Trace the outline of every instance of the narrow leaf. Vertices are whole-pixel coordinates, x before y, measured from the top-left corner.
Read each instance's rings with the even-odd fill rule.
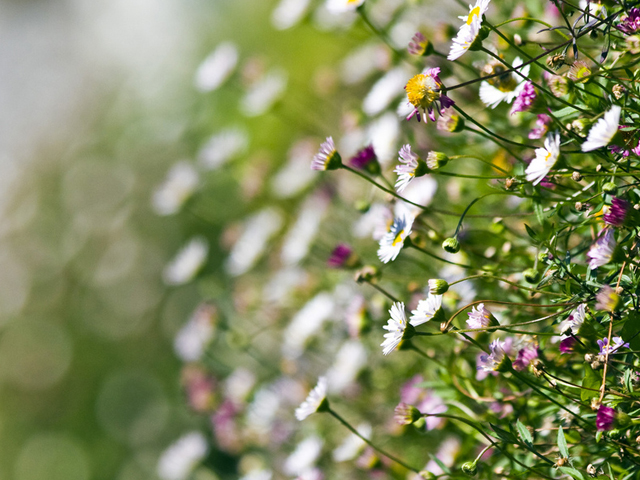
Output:
[[[568,447],[562,426],[560,426],[558,432],[558,447],[559,451],[563,458],[569,458],[569,454]]]
[[[585,479],[581,472],[573,468],[567,467],[559,467],[559,470],[568,475],[569,475],[576,480],[585,480]]]
[[[518,431],[521,438],[526,444],[531,445],[533,444],[533,439],[528,429],[521,423],[519,419],[518,419],[516,423],[516,426]]]

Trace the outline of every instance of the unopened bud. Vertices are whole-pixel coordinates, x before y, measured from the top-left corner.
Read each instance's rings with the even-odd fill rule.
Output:
[[[617,187],[615,183],[611,182],[606,182],[602,187],[602,192],[606,194],[613,195],[617,192]]]
[[[447,333],[450,329],[448,324],[449,323],[445,321],[440,324],[440,331],[443,333]]]
[[[578,202],[575,203],[575,209],[578,211],[582,211],[584,206],[583,203],[578,201]]]
[[[446,251],[453,254],[458,253],[460,249],[460,245],[456,237],[450,237],[446,239],[445,239],[442,245],[442,248]]]
[[[378,270],[375,266],[367,265],[355,272],[354,278],[357,283],[361,283],[364,281],[370,281],[376,278],[377,274],[378,274]]]
[[[572,179],[577,182],[582,180],[583,177],[582,176],[579,172],[575,171],[572,174]]]
[[[461,469],[464,474],[468,476],[472,477],[476,475],[478,470],[476,462],[472,462],[467,462],[462,465]]]
[[[591,363],[591,368],[594,370],[598,370],[603,367],[603,364],[597,360]]]
[[[591,353],[586,353],[584,357],[585,362],[590,363],[595,359],[595,355]]]
[[[447,292],[449,288],[449,283],[442,279],[431,279],[428,281],[429,291],[432,295],[441,295]]]
[[[626,89],[623,85],[619,84],[613,85],[612,92],[616,99],[621,99],[626,91]]]
[[[523,45],[524,41],[523,43],[522,37],[518,34],[515,34],[513,38],[515,45],[519,46]]]
[[[564,63],[565,59],[566,58],[564,54],[555,54],[557,55],[552,55],[548,57],[547,56],[546,62],[548,66],[555,70],[556,70],[561,67]]]
[[[524,280],[531,284],[535,284],[536,283],[540,280],[540,275],[539,273],[536,269],[532,268],[528,268],[530,269],[526,269],[523,273]]]
[[[409,425],[414,423],[422,417],[422,415],[419,410],[415,407],[402,402],[395,407],[394,414],[394,420],[401,425]]]
[[[597,475],[597,469],[593,464],[590,464],[586,467],[586,471],[588,475],[592,477],[596,477]]]
[[[434,170],[438,169],[445,166],[449,162],[449,157],[445,154],[441,152],[434,151],[430,151],[427,156],[426,163],[429,169]]]
[[[507,178],[505,181],[505,188],[508,190],[512,188],[515,182],[515,179],[513,178]]]

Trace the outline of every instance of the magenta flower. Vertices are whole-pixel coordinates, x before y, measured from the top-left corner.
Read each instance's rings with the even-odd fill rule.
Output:
[[[608,211],[604,216],[604,220],[606,224],[616,227],[622,227],[630,207],[630,204],[626,200],[614,197],[612,200],[611,206]]]
[[[626,34],[629,35],[636,33],[640,28],[640,9],[636,8],[632,8],[629,13],[629,14],[623,17],[618,25],[616,25],[616,28]]]
[[[561,354],[572,353],[574,349],[578,342],[576,338],[573,336],[569,336],[561,340],[559,349]]]
[[[552,121],[551,117],[545,114],[538,114],[536,122],[536,126],[530,131],[528,135],[529,139],[540,139],[544,138],[548,131],[548,126]]]
[[[629,343],[625,343],[621,337],[612,337],[613,344],[609,345],[608,337],[604,337],[602,340],[598,340],[597,343],[600,348],[600,355],[607,354],[611,354],[618,350],[619,348],[624,347],[629,348]]]
[[[513,363],[514,370],[520,371],[525,370],[534,359],[538,357],[538,352],[536,347],[532,345],[527,346],[527,347],[520,349],[517,355],[516,359]]]
[[[357,152],[350,160],[350,165],[355,168],[362,170],[367,170],[374,174],[380,173],[380,167],[374,149],[372,145],[368,145]]]
[[[511,115],[520,112],[528,111],[532,106],[537,96],[535,89],[531,81],[526,81],[522,90],[519,94],[514,101],[511,111]]]
[[[598,431],[607,431],[612,429],[615,418],[615,411],[613,408],[602,405],[601,404],[597,412],[596,421],[596,426]]]
[[[344,267],[352,253],[352,249],[349,245],[340,243],[336,246],[332,252],[327,262],[328,267],[333,268],[340,268]]]

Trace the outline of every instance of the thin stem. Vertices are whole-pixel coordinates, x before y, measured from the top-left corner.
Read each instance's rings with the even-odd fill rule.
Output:
[[[328,408],[328,412],[354,434],[375,450],[390,459],[399,464],[405,468],[419,474],[419,470],[406,464],[406,463],[389,453],[373,444],[370,440],[366,438],[362,435],[344,419],[332,409]]]

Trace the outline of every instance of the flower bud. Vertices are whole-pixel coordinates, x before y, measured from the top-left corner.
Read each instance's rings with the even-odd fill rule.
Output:
[[[474,460],[474,462],[467,462],[462,465],[461,469],[464,474],[471,477],[476,475],[478,470],[477,468],[477,464]]]
[[[625,91],[626,93],[626,89],[623,85],[619,84],[617,84],[613,86],[612,92],[616,99],[620,100],[624,95]]]
[[[530,269],[526,269],[523,273],[523,276],[526,281],[531,284],[533,284],[537,283],[540,279],[540,275],[538,271],[534,268],[528,268]]]
[[[437,121],[436,128],[441,131],[446,131],[452,133],[456,133],[460,132],[464,130],[465,124],[464,118],[459,115],[453,108],[447,108],[440,116]]]
[[[595,355],[591,353],[586,353],[584,357],[585,362],[590,363],[595,359]]]
[[[447,292],[449,288],[449,283],[442,279],[431,279],[428,281],[429,291],[432,295],[441,295]]]
[[[355,274],[354,278],[357,283],[361,283],[364,281],[371,281],[375,279],[379,273],[377,268],[375,266],[367,265],[362,268],[358,270]]]
[[[617,187],[615,183],[611,182],[606,182],[602,187],[602,189],[603,193],[611,195],[615,194],[617,190]]]
[[[441,152],[432,151],[431,150],[427,156],[426,163],[429,169],[434,170],[438,169],[445,166],[449,162],[449,157],[445,154]]]
[[[394,418],[398,424],[403,425],[409,425],[414,423],[420,419],[422,415],[418,409],[411,405],[401,402],[395,407],[394,412]]]
[[[583,177],[582,176],[579,172],[575,171],[572,174],[572,179],[577,182],[582,180]]]
[[[446,251],[453,254],[458,253],[460,249],[460,245],[456,237],[450,237],[446,239],[445,239],[442,245],[442,248]]]
[[[589,464],[586,468],[586,471],[588,475],[595,478],[597,475],[597,469],[593,464]]]

